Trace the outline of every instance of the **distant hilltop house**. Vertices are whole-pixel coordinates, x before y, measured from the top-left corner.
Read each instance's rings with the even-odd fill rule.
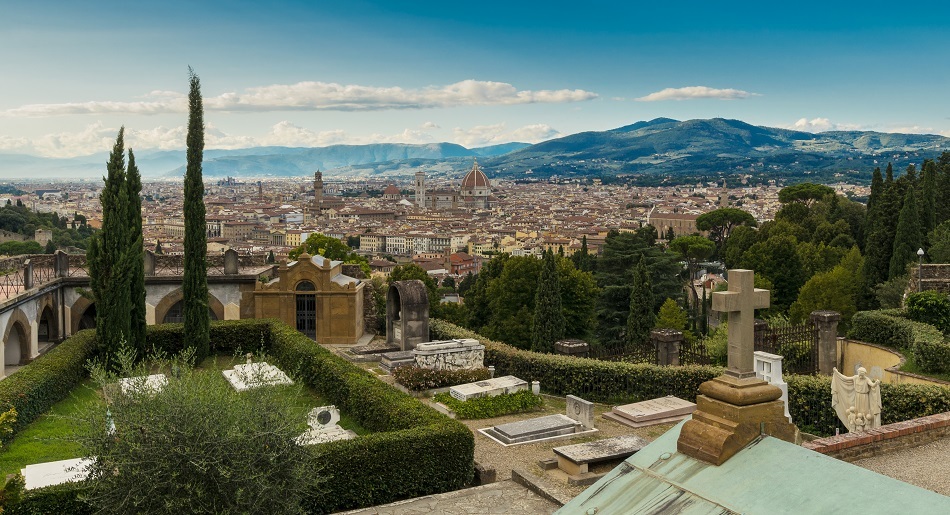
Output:
[[[475,160],[472,168],[463,178],[457,191],[445,189],[426,191],[425,184],[425,174],[422,170],[415,173],[415,202],[418,207],[425,209],[487,209],[493,206],[496,200],[492,195],[491,182]]]

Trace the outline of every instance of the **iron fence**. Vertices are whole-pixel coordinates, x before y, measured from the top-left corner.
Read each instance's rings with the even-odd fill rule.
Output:
[[[799,374],[810,375],[818,372],[818,348],[819,333],[817,325],[811,322],[800,324],[783,324],[771,327],[764,321],[756,320],[754,346],[756,351],[762,351],[783,356],[783,372],[787,374]]]

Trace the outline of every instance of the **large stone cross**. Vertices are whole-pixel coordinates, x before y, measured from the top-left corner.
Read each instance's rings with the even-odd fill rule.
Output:
[[[755,377],[754,364],[754,309],[769,308],[769,290],[754,289],[754,274],[752,270],[735,269],[728,271],[728,291],[713,293],[713,310],[728,313],[728,367],[725,373],[740,379]]]

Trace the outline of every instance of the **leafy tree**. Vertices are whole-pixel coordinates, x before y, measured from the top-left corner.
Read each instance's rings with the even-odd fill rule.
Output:
[[[713,211],[700,215],[696,220],[697,229],[708,232],[710,238],[715,244],[716,255],[720,255],[723,251],[725,244],[734,229],[740,226],[752,227],[756,227],[756,222],[753,216],[747,212],[740,209],[727,207],[717,209]]]
[[[440,302],[440,296],[437,291],[437,286],[434,279],[422,268],[418,265],[414,263],[409,263],[405,265],[394,267],[387,280],[388,284],[398,281],[411,280],[419,280],[423,282],[427,290],[429,302],[430,311],[434,309]]]
[[[724,245],[724,251],[720,254],[727,268],[734,268],[738,266],[741,261],[742,257],[749,248],[756,243],[758,236],[758,232],[753,228],[746,226],[739,226],[733,230]]]
[[[112,388],[121,377],[143,376],[150,372],[145,366],[131,367],[131,359],[126,355],[121,357],[124,372],[121,376],[107,373],[100,368],[93,368],[93,377],[103,390],[110,391],[108,412],[98,403],[89,403],[80,416],[81,424],[75,438],[91,459],[89,474],[93,478],[83,496],[99,513],[303,513],[302,501],[319,489],[321,467],[318,455],[310,447],[298,445],[295,441],[306,413],[299,406],[306,402],[299,386],[266,387],[237,392],[212,371],[193,370],[188,359],[175,360],[171,366],[181,373],[168,374],[168,383],[158,392],[143,388],[127,392]]]
[[[565,320],[562,312],[561,297],[561,291],[556,261],[557,257],[549,250],[543,257],[534,300],[534,309],[532,329],[531,350],[539,352],[553,352],[555,342],[564,338],[565,328]]]
[[[928,239],[930,246],[927,253],[931,263],[950,263],[950,222],[944,222],[938,226],[928,234]]]
[[[183,302],[184,320],[184,348],[194,349],[199,361],[209,354],[210,320],[208,314],[209,293],[207,283],[207,267],[206,263],[207,245],[202,165],[204,141],[203,107],[198,76],[189,68],[190,89],[189,94],[189,117],[186,141],[187,149],[187,160],[184,184],[184,195],[183,204],[185,229],[184,246]]]
[[[14,241],[9,241],[0,243],[0,255],[13,255],[36,254],[43,253],[44,249],[40,244],[33,240],[29,240],[24,242]]]
[[[460,295],[466,296],[467,294],[474,285],[475,281],[475,276],[472,272],[468,272],[462,279],[463,280],[459,281],[457,290]]]
[[[312,233],[302,245],[289,252],[288,256],[291,260],[295,260],[304,252],[312,256],[319,255],[331,260],[342,261],[346,263],[359,264],[364,273],[369,277],[370,273],[368,261],[365,257],[357,254],[348,246],[339,239],[319,233]]]
[[[934,326],[946,334],[950,329],[950,298],[947,294],[938,292],[933,290],[911,293],[906,300],[907,316],[912,320],[929,324]]]
[[[588,247],[587,236],[582,235],[581,249],[573,254],[571,258],[577,269],[584,271],[591,271],[591,258]]]
[[[667,241],[671,241],[675,238],[675,234],[673,228],[669,227],[666,232],[664,237]]]
[[[541,261],[531,256],[509,257],[505,262],[503,269],[497,280],[492,281],[487,290],[490,315],[486,325],[483,329],[483,333],[490,338],[499,340],[522,349],[530,349],[533,321],[534,301],[541,265]]]
[[[928,160],[924,163],[923,170],[923,174],[919,190],[919,208],[921,220],[921,227],[924,237],[936,228],[936,220],[937,216],[936,209],[937,169],[936,163],[932,160]]]
[[[478,275],[473,277],[473,284],[466,294],[466,305],[469,309],[467,327],[482,334],[485,326],[490,322],[492,317],[490,304],[491,298],[488,291],[490,286],[503,272],[505,263],[511,257],[507,254],[501,254],[484,263]]]
[[[783,204],[795,202],[803,204],[808,208],[817,201],[829,195],[835,195],[834,189],[827,186],[806,182],[783,188],[779,193],[779,201]]]
[[[889,270],[889,277],[896,277],[906,273],[908,265],[916,260],[916,252],[923,244],[921,236],[921,223],[916,204],[916,193],[908,187],[898,221]]]
[[[641,255],[634,272],[633,280],[629,302],[629,311],[626,330],[627,343],[635,345],[644,343],[648,341],[656,320],[654,309],[655,302],[650,283],[650,279],[644,257]]]
[[[775,290],[772,296],[772,306],[778,311],[785,311],[797,297],[800,289],[806,280],[805,272],[797,251],[797,242],[795,238],[790,236],[773,236],[767,240],[756,243],[746,252],[742,260],[742,267],[753,270],[773,283]]]
[[[711,241],[701,236],[695,235],[677,237],[669,243],[669,248],[680,256],[686,263],[689,275],[688,284],[693,295],[692,299],[694,303],[698,302],[698,295],[695,288],[694,280],[699,262],[709,258],[715,250],[714,245]]]
[[[456,285],[455,280],[453,277],[449,276],[442,281],[442,285],[453,290],[455,290]]]
[[[667,298],[662,305],[656,318],[654,329],[670,329],[684,331],[688,322],[688,318],[686,313],[674,299]]]
[[[56,252],[57,248],[52,239],[51,239],[49,240],[48,240],[45,246],[44,251],[45,254],[53,254]]]
[[[874,290],[875,301],[883,309],[893,309],[902,307],[904,296],[908,286],[909,278],[906,274],[892,278],[876,286]]]
[[[828,271],[818,273],[811,277],[803,286],[796,301],[791,305],[789,314],[792,321],[796,323],[800,323],[806,320],[812,311],[819,310],[831,310],[838,311],[842,316],[842,324],[846,327],[851,318],[857,310],[857,298],[863,279],[860,275],[863,269],[863,259],[858,248],[854,247],[844,257],[839,264]]]

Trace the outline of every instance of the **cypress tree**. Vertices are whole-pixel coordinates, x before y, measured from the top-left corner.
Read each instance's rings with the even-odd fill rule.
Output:
[[[889,260],[884,260],[887,253],[882,245],[887,233],[882,226],[881,215],[884,190],[884,182],[880,168],[876,168],[872,176],[871,189],[867,207],[865,234],[866,238],[865,242],[864,281],[859,303],[861,309],[872,309],[876,307],[876,299],[874,295],[874,286],[886,281],[889,267]]]
[[[554,352],[554,343],[564,337],[566,322],[562,310],[560,284],[555,254],[549,250],[544,253],[542,268],[538,280],[538,285],[535,296],[535,304],[533,318],[531,350],[539,352]]]
[[[583,271],[590,271],[590,258],[586,235],[582,236],[581,247],[579,251],[574,253],[571,257],[571,259],[574,263],[577,269]]]
[[[128,154],[128,165],[126,183],[127,194],[129,202],[128,215],[129,233],[127,239],[129,245],[130,273],[131,277],[130,284],[131,329],[130,340],[143,354],[146,350],[146,297],[144,271],[144,245],[142,229],[142,204],[140,193],[142,188],[141,177],[135,162],[134,153],[130,147]]]
[[[936,163],[931,160],[926,160],[923,166],[923,174],[919,191],[919,208],[921,220],[922,241],[926,241],[926,237],[936,226],[937,215],[936,210],[937,170]]]
[[[208,313],[208,292],[206,270],[206,256],[207,250],[205,208],[203,201],[202,163],[204,142],[203,110],[199,78],[189,66],[190,89],[189,94],[189,118],[186,142],[187,148],[187,160],[184,184],[184,223],[185,227],[184,248],[183,304],[184,326],[184,346],[195,350],[198,363],[209,354],[209,341],[210,319]]]
[[[900,214],[897,225],[892,256],[890,262],[889,279],[906,274],[907,265],[915,260],[917,251],[922,245],[919,214],[916,206],[915,193],[912,188],[908,188]]]
[[[129,294],[131,275],[129,257],[128,196],[124,156],[124,126],[119,132],[107,164],[107,172],[100,198],[103,216],[102,230],[92,238],[87,254],[90,276],[90,284],[95,301],[97,342],[100,354],[107,364],[111,364],[111,357],[120,347],[122,342],[131,340],[131,308]]]
[[[633,345],[639,345],[647,342],[656,320],[654,309],[655,300],[650,281],[650,276],[646,266],[645,256],[641,254],[634,272],[629,304],[629,313],[627,321],[627,343]]]
[[[944,151],[937,161],[937,178],[936,199],[935,203],[936,209],[936,214],[935,227],[950,219],[950,152]]]

